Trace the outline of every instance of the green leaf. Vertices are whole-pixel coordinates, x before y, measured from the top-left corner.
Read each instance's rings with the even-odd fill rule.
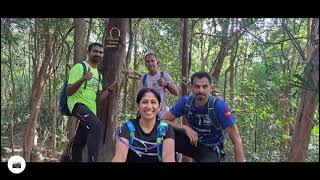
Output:
[[[312,129],[312,133],[315,135],[319,135],[319,126],[317,125],[313,127],[315,128]]]
[[[299,82],[303,82],[301,83],[305,82],[305,80],[302,76],[298,74],[294,74],[293,76],[297,78],[299,80],[301,81]]]

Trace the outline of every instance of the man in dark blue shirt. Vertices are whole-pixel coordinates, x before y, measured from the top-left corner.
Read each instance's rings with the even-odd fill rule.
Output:
[[[210,75],[206,72],[196,72],[191,77],[191,87],[193,95],[191,96],[185,96],[181,97],[173,108],[165,115],[163,119],[167,119],[169,124],[175,129],[175,147],[176,151],[193,158],[197,162],[218,162],[224,154],[223,146],[226,135],[228,135],[234,146],[235,161],[240,162],[244,162],[244,156],[242,142],[233,116],[229,107],[225,101],[216,97],[210,96],[211,86],[212,81]],[[183,125],[172,122],[175,121],[173,120],[185,114],[188,124],[189,125]]]

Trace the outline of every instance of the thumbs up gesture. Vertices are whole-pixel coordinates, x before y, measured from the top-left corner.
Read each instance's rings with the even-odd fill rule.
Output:
[[[88,67],[88,71],[86,72],[82,78],[83,83],[84,82],[90,80],[93,76],[93,72],[92,74],[91,69],[92,68]]]
[[[158,81],[159,86],[164,87],[165,87],[169,84],[168,83],[162,76]]]

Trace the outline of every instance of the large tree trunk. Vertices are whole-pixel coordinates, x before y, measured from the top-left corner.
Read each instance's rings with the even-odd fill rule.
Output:
[[[184,17],[183,22],[182,43],[180,44],[182,44],[181,49],[182,47],[181,59],[182,71],[181,69],[182,75],[181,79],[185,79],[184,78],[188,79],[188,63],[189,59],[188,55],[189,51],[188,51],[190,32],[189,23],[189,19]],[[188,94],[188,84],[183,81],[182,80],[181,87],[181,92],[182,96],[183,96]],[[184,156],[182,156],[182,161],[185,162],[190,162],[192,159],[188,157]],[[187,124],[187,121],[185,117],[183,116],[182,120],[182,124]]]
[[[49,28],[49,22],[48,18],[43,20],[45,43],[45,55],[39,72],[34,84],[35,86],[32,93],[32,101],[31,114],[30,119],[27,126],[25,136],[23,148],[23,154],[24,158],[26,161],[30,161],[33,141],[35,136],[36,128],[37,121],[40,113],[41,99],[44,87],[45,87],[46,81],[45,77],[47,72],[47,69],[52,58],[52,47],[51,36]]]
[[[124,18],[110,18],[107,28],[108,32],[114,27],[118,28],[120,31],[120,40],[119,47],[107,47],[107,42],[105,42],[105,49],[104,58],[101,67],[102,72],[104,80],[104,87],[108,86],[115,81],[120,82],[121,73],[122,67],[122,63],[125,57],[126,43],[126,37],[128,26],[128,19]],[[110,93],[106,100],[102,103],[98,109],[98,114],[104,125],[103,132],[103,146],[101,150],[101,161],[110,161],[114,155],[115,145],[114,136],[116,125],[116,116],[118,110],[120,91],[119,87],[116,87],[114,91]],[[106,33],[106,41],[110,35],[109,33]]]
[[[300,106],[297,114],[295,127],[294,134],[290,148],[288,157],[288,161],[298,161],[300,162],[305,160],[307,153],[308,148],[310,141],[311,131],[313,127],[314,121],[314,116],[315,110],[319,102],[319,41],[314,41],[319,38],[319,19],[315,17],[312,21],[310,33],[310,42],[306,59],[308,63],[305,68],[304,73],[304,79],[314,85],[315,90],[311,90],[303,89],[300,100]]]
[[[86,58],[85,38],[86,27],[85,24],[85,18],[74,18],[75,29],[74,30],[74,64],[75,64]],[[75,117],[70,117],[67,124],[67,128],[68,138],[69,140],[73,138],[75,134],[78,121]]]
[[[83,60],[86,56],[85,38],[86,32],[86,25],[85,18],[74,18],[74,24],[75,26],[74,33],[75,31],[74,36],[75,46],[74,53],[75,63],[81,61],[79,60]]]

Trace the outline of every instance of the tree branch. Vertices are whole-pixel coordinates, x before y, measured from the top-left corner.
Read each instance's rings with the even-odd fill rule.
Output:
[[[265,45],[274,45],[284,43],[282,42],[290,41],[292,38],[285,39],[275,42],[266,42],[264,41],[260,38],[253,34],[247,29],[239,22],[242,29],[256,39],[260,42]],[[294,40],[295,39],[309,39],[311,38],[305,37],[293,37]]]

